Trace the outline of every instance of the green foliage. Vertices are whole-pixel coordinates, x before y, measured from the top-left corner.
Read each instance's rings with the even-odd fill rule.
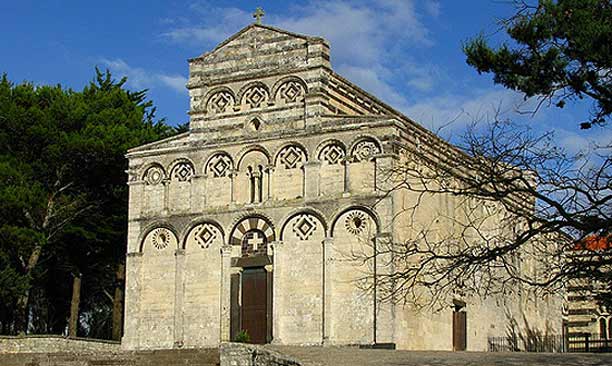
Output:
[[[241,330],[236,336],[234,341],[240,343],[249,343],[251,339],[247,331],[245,330]]]
[[[513,41],[511,45],[505,43],[496,49],[492,48],[482,35],[464,44],[463,50],[467,57],[467,63],[477,69],[479,73],[494,73],[494,82],[513,90],[520,91],[527,97],[539,96],[544,101],[549,101],[562,109],[568,100],[581,100],[586,97],[593,101],[592,113],[588,120],[581,123],[581,128],[589,128],[594,125],[604,125],[609,121],[612,109],[612,3],[608,0],[541,0],[532,5],[527,2],[517,2],[518,10],[515,16],[503,23],[506,31]]]
[[[124,156],[127,149],[172,135],[176,131],[155,117],[155,108],[146,98],[146,91],[133,92],[125,88],[126,79],[114,80],[109,72],[96,69],[95,78],[80,92],[56,86],[36,86],[30,83],[12,84],[4,74],[0,80],[0,332],[10,335],[26,329],[24,323],[30,322],[27,331],[40,333],[61,332],[65,329],[69,311],[72,274],[79,273],[83,279],[81,310],[85,318],[101,325],[112,307],[108,294],[115,284],[115,269],[124,258],[127,223],[127,161]],[[109,333],[87,326],[80,330],[82,335]]]

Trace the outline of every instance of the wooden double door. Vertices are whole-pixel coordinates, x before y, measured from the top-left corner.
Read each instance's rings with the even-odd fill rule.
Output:
[[[245,268],[241,275],[241,286],[240,329],[248,333],[250,338],[250,342],[260,344],[268,343],[271,339],[271,331],[272,289],[271,284],[272,280],[271,273],[267,272],[262,266],[257,268]]]

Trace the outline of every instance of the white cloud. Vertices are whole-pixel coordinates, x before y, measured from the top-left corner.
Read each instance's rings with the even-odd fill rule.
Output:
[[[248,24],[252,22],[252,15],[241,9],[230,7],[225,8],[213,6],[209,3],[204,1],[194,3],[190,6],[190,10],[197,15],[196,19],[213,19],[213,22],[207,22],[203,24],[199,22],[194,23],[184,18],[176,19],[171,24],[168,19],[164,19],[165,23],[173,25],[175,27],[166,32],[162,33],[162,37],[166,38],[172,41],[191,44],[203,44],[208,45],[220,42]]]
[[[332,1],[312,0],[303,5],[294,5],[289,7],[289,14],[267,14],[264,19],[265,24],[269,24],[294,32],[325,37],[331,44],[332,62],[335,68],[344,76],[398,108],[407,105],[406,99],[402,97],[393,83],[407,85],[420,91],[428,91],[434,88],[436,74],[429,68],[418,66],[406,56],[419,47],[428,47],[434,44],[430,32],[422,21],[416,5],[423,6],[420,2],[409,0],[376,0]],[[251,13],[235,7],[220,7],[209,1],[197,1],[190,6],[194,15],[190,22],[180,18],[174,23],[163,20],[172,27],[161,35],[170,41],[199,46],[202,51],[221,41],[253,21]],[[404,64],[399,70],[396,66]],[[431,12],[425,8],[424,13]]]
[[[112,73],[120,77],[126,76],[128,85],[137,89],[150,89],[161,86],[170,88],[180,93],[187,93],[185,86],[187,82],[187,78],[180,75],[172,75],[150,72],[142,68],[131,66],[121,59],[101,59],[100,62],[111,70]]]
[[[524,104],[522,97],[517,93],[503,89],[490,89],[486,90],[476,90],[464,95],[448,94],[427,99],[404,108],[402,112],[417,122],[434,131],[438,131],[443,136],[448,138],[454,133],[462,129],[470,123],[491,121],[498,114],[507,115],[514,113],[520,105]]]
[[[560,128],[555,130],[558,144],[571,154],[590,153],[603,147],[607,147],[607,151],[610,151],[610,147],[612,147],[612,128],[593,127],[589,130],[572,131]]]
[[[439,2],[440,1],[431,0],[427,0],[429,1],[425,1],[424,5],[425,9],[426,12],[433,17],[438,17],[440,14],[441,10],[441,6]]]

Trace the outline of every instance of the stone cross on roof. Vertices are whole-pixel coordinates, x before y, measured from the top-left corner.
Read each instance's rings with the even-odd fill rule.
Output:
[[[257,7],[255,12],[253,15],[253,16],[256,20],[256,24],[261,24],[261,19],[265,14],[265,13],[261,7]]]

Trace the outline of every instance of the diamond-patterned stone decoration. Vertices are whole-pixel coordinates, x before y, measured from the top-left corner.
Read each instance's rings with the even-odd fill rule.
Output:
[[[298,82],[294,80],[290,80],[282,84],[279,88],[278,94],[282,100],[286,103],[292,103],[297,101],[301,97],[305,94],[304,87]]]
[[[194,230],[194,238],[195,240],[201,248],[206,249],[210,247],[216,238],[220,235],[217,228],[210,224],[203,224],[198,226]]]
[[[167,229],[163,228],[159,228],[154,230],[152,234],[151,241],[152,245],[158,250],[162,250],[168,247],[170,243],[172,233]]]
[[[193,176],[195,172],[193,166],[188,162],[181,162],[176,164],[172,171],[172,178],[180,182],[184,182],[190,180]]]
[[[231,159],[228,155],[224,154],[217,154],[211,158],[206,169],[207,174],[212,174],[212,177],[224,177],[228,175],[230,171],[233,167],[233,164]]]
[[[360,211],[352,211],[346,216],[345,223],[345,227],[348,232],[357,235],[363,233],[367,225],[367,221],[368,217],[364,212]]]
[[[210,112],[219,113],[223,113],[229,110],[234,103],[234,97],[230,92],[222,90],[222,91],[217,92],[210,97],[208,103],[207,110]]]
[[[319,160],[331,165],[341,162],[345,155],[344,149],[336,143],[331,143],[322,149],[319,155]]]
[[[159,166],[153,166],[148,169],[147,170],[145,174],[145,182],[150,185],[155,185],[161,183],[164,178],[164,173],[163,169]]]
[[[264,87],[260,85],[256,85],[247,89],[244,95],[244,99],[247,105],[251,108],[259,108],[263,103],[267,101],[269,97],[269,93]]]
[[[297,217],[293,224],[293,231],[297,236],[301,240],[306,240],[316,231],[317,227],[317,220],[309,214],[304,214]]]
[[[284,167],[286,169],[293,169],[299,167],[299,164],[305,161],[305,155],[301,148],[297,146],[291,145],[293,146],[288,146],[282,149],[279,155],[280,162]]]
[[[356,162],[362,161],[366,161],[373,156],[381,152],[376,143],[370,140],[365,140],[356,144],[353,150],[353,156]]]

